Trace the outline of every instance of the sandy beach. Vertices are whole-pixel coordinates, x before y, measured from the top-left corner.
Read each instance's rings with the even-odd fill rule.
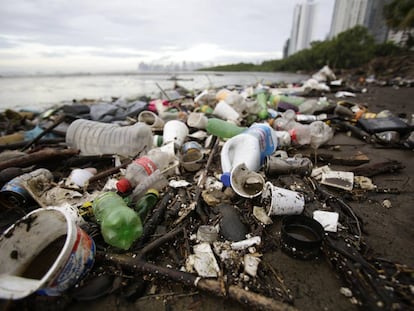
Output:
[[[412,151],[375,144],[369,144],[344,132],[337,132],[334,137],[328,144],[321,147],[317,152],[336,157],[351,157],[362,154],[369,159],[369,165],[390,160],[399,161],[404,167],[403,169],[374,176],[372,180],[378,189],[386,189],[382,192],[368,191],[356,191],[351,194],[338,191],[333,192],[349,204],[360,221],[362,228],[363,254],[365,258],[380,258],[388,262],[414,267],[414,254],[411,247],[414,234],[412,224],[414,220],[413,203],[413,185],[414,168],[412,164]],[[353,299],[341,293],[342,288],[352,289],[344,276],[322,252],[316,259],[310,260],[294,259],[281,250],[280,239],[281,217],[275,216],[272,224],[261,229],[264,239],[263,245],[260,249],[263,255],[259,266],[258,277],[268,279],[268,288],[261,290],[270,294],[274,299],[299,310],[359,310],[358,306]],[[10,302],[1,302],[4,310],[106,310],[228,310],[251,310],[251,308],[227,298],[220,298],[170,280],[148,275],[144,276],[127,271],[117,270],[124,277],[118,278],[111,289],[104,288],[111,293],[94,300],[84,301],[77,301],[68,296],[58,297],[31,297],[22,301]],[[355,97],[345,98],[349,102],[366,106],[370,112],[377,113],[384,110],[389,110],[397,116],[410,119],[414,112],[412,100],[414,96],[414,87],[379,86],[367,85],[365,93],[357,93]],[[176,243],[172,239],[163,247],[147,256],[147,260],[161,265],[168,264],[168,249]],[[316,199],[306,203],[304,214],[311,215],[311,211],[321,206],[320,201]],[[330,164],[332,169],[350,171],[356,166]],[[219,169],[219,152],[213,160],[213,168]],[[312,149],[302,148],[296,151],[305,154],[312,154]],[[141,283],[136,280],[146,280],[145,290],[137,290]],[[338,101],[331,92],[328,97],[334,101]],[[141,298],[134,299],[131,291]],[[242,210],[247,206],[237,206]],[[284,180],[285,184],[293,182]]]

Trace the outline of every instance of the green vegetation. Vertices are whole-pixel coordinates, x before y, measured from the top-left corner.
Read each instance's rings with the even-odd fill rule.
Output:
[[[405,34],[407,39],[405,44],[408,49],[414,46],[414,39],[410,31],[414,28],[414,0],[394,0],[388,4],[384,6],[383,13],[387,26],[394,30],[399,31],[403,31]]]
[[[403,49],[389,42],[380,44],[376,44],[373,38],[365,27],[361,26],[357,26],[342,33],[330,40],[311,42],[311,48],[302,50],[284,59],[264,61],[261,65],[256,65],[249,63],[243,63],[200,69],[203,70],[226,71],[265,71],[269,72],[282,71],[288,71],[292,72],[301,71],[311,71],[318,70],[325,65],[329,65],[332,69],[345,69],[354,68],[365,64],[375,57],[382,56],[395,55],[401,53]]]

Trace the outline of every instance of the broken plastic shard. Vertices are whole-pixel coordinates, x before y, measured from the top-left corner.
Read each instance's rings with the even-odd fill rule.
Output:
[[[333,232],[337,232],[337,228],[338,224],[339,214],[335,212],[317,210],[313,212],[313,218],[319,222],[321,224],[325,231]]]
[[[193,257],[194,263],[194,268],[197,272],[199,276],[204,277],[217,277],[220,270],[210,245],[207,243],[201,243],[193,246],[194,253]]]

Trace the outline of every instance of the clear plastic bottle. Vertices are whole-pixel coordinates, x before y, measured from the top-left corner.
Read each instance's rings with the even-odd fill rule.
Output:
[[[133,157],[138,155],[139,153],[148,151],[153,146],[153,136],[151,127],[144,123],[140,122],[127,126],[120,126],[116,124],[112,124],[82,119],[79,119],[72,122],[69,126],[66,133],[66,142],[68,146],[80,150],[81,155],[91,155],[116,154],[127,157]]]
[[[126,202],[116,192],[105,192],[94,199],[92,206],[93,212],[99,224],[100,222],[101,233],[106,243],[113,246],[126,250],[130,248],[133,242],[141,236],[143,229],[141,219],[135,211],[127,206]]]
[[[306,145],[310,144],[311,140],[310,128],[309,125],[299,124],[301,123],[296,123],[294,127],[288,131],[291,137],[291,141],[295,144],[302,145]]]
[[[120,179],[117,183],[116,186],[119,192],[126,193],[137,187],[141,183],[145,183],[149,176],[153,175],[157,170],[162,171],[167,168],[172,159],[171,155],[163,151],[159,148],[154,148],[149,151],[145,156],[140,157],[136,159],[128,165],[126,169],[125,178]]]
[[[295,111],[289,109],[282,113],[281,117],[275,119],[273,123],[273,128],[277,130],[283,130],[288,131],[294,127],[298,123],[295,121],[296,115]]]
[[[327,142],[333,137],[334,133],[331,127],[325,123],[321,121],[314,121],[316,122],[312,122],[309,126],[311,139],[310,144],[313,149],[316,149]]]
[[[226,141],[221,151],[221,164],[223,173],[221,180],[225,186],[230,186],[230,175],[232,168],[242,163],[246,165],[247,169],[254,171],[258,171],[263,163],[266,156],[271,154],[276,150],[278,143],[277,133],[266,123],[255,123],[242,133],[235,136]]]

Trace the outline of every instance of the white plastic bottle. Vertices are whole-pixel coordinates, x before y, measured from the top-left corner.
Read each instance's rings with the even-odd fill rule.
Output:
[[[81,155],[90,155],[117,154],[126,157],[133,157],[152,148],[153,142],[153,136],[151,128],[147,124],[139,122],[128,126],[120,126],[116,124],[99,122],[83,119],[79,119],[72,122],[69,126],[66,133],[66,142],[68,146],[80,150]]]
[[[126,169],[125,178],[120,179],[117,183],[116,186],[119,192],[126,193],[136,188],[139,184],[143,183],[147,183],[151,180],[147,179],[157,171],[161,172],[167,168],[169,164],[172,160],[172,156],[158,148],[154,148],[149,151],[147,155],[140,157],[136,159],[128,165]]]
[[[277,133],[266,123],[256,123],[242,133],[235,136],[226,141],[221,151],[221,160],[222,172],[223,172],[221,180],[225,186],[230,186],[230,175],[232,168],[242,163],[244,163],[249,170],[258,171],[264,162],[265,157],[272,154],[276,150],[278,143]]]

